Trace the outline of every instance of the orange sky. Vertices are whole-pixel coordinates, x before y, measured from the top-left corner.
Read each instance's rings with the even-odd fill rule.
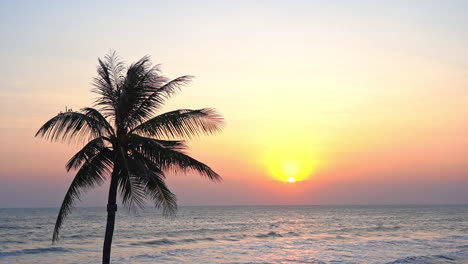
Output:
[[[193,156],[209,164],[225,178],[220,185],[192,176],[172,176],[168,181],[182,204],[347,204],[398,203],[466,203],[468,196],[467,130],[468,102],[468,6],[462,2],[359,1],[352,5],[329,1],[291,1],[286,5],[274,2],[259,4],[241,1],[230,4],[207,1],[197,3],[150,2],[143,9],[117,2],[110,12],[101,12],[107,6],[83,2],[74,6],[65,6],[58,2],[46,5],[2,3],[0,32],[7,40],[0,51],[2,59],[0,85],[0,207],[31,206],[58,206],[73,175],[65,173],[64,164],[77,148],[33,138],[35,132],[45,121],[66,107],[76,109],[92,104],[94,95],[89,92],[98,57],[104,56],[111,47],[130,63],[148,53],[156,63],[163,63],[163,72],[171,78],[186,74],[196,75],[195,81],[175,96],[165,109],[216,107],[226,118],[226,129],[220,134],[191,141]],[[104,204],[105,187],[90,193],[83,205]],[[285,166],[298,173],[296,183],[286,183]]]

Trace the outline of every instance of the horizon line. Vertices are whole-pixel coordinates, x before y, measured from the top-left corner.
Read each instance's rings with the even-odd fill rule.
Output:
[[[248,204],[245,205],[241,204],[212,205],[204,204],[206,205],[180,205],[177,207],[242,207],[308,207],[306,206],[315,207],[327,206],[332,207],[341,207],[364,206],[421,206],[468,206],[468,203],[404,203],[399,204],[395,203],[369,204],[360,204],[260,204],[256,205]],[[61,206],[53,207],[48,206],[44,206],[30,207],[26,206],[24,207],[0,207],[0,209],[59,209]],[[105,205],[101,205],[99,206],[80,206],[74,207],[74,209],[83,208],[105,208]],[[145,206],[140,209],[152,208],[156,208],[153,206]],[[120,208],[126,209],[129,208],[119,205]]]

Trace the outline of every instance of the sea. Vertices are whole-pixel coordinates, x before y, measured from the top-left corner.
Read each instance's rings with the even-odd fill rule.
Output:
[[[381,263],[468,263],[468,206],[192,206],[180,207],[175,218],[165,218],[153,207],[136,212],[123,208],[118,210],[112,250],[112,263],[243,263],[364,263],[368,264]],[[61,232],[61,240],[52,245],[51,239],[58,208],[36,208],[32,209],[0,209],[0,263],[57,263],[69,264],[100,263],[106,218],[106,208],[76,208],[66,221]]]

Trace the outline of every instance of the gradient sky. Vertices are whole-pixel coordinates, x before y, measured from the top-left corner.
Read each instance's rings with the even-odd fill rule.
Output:
[[[223,132],[211,137],[202,137],[190,142],[192,155],[213,167],[225,180],[221,183],[213,183],[194,175],[172,175],[167,181],[182,205],[231,204],[437,204],[468,203],[468,1],[216,1],[136,1],[129,3],[117,1],[0,1],[0,75],[0,207],[59,206],[73,175],[65,173],[64,164],[78,148],[33,137],[38,127],[66,107],[76,109],[92,104],[94,96],[90,91],[98,59],[114,48],[129,63],[147,54],[157,63],[162,63],[164,73],[171,78],[190,73],[197,78],[173,98],[165,109],[215,107],[223,114],[227,122]],[[88,193],[80,205],[104,205],[107,190],[104,186]],[[280,180],[285,178],[284,164],[291,164],[303,180],[291,184]]]

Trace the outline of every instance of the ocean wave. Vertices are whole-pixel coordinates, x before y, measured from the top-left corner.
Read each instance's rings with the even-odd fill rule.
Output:
[[[254,236],[254,237],[259,238],[266,238],[283,237],[298,237],[301,235],[295,232],[289,231],[291,232],[283,233],[283,234],[273,231],[271,231],[267,233],[261,233]]]
[[[0,243],[5,243],[5,244],[9,243],[14,244],[26,244],[26,241],[18,240],[6,239],[8,240],[0,240]]]
[[[220,238],[206,237],[201,237],[177,239],[173,239],[165,238],[138,242],[130,243],[129,246],[134,246],[155,245],[170,245],[191,243],[204,242],[210,242],[218,240],[216,239],[227,241],[240,241],[244,239],[255,238],[267,238],[290,237],[299,237],[300,234],[291,231],[282,234],[274,231],[271,231],[267,233],[260,233],[256,235],[236,234],[238,235],[225,236]]]
[[[102,235],[101,234],[93,233],[89,233],[85,234],[79,234],[63,235],[62,234],[61,239],[71,239],[80,240],[94,238],[101,238]]]
[[[289,231],[291,232],[288,232],[284,235],[289,236],[299,236],[301,235],[295,232]]]
[[[179,241],[186,243],[190,243],[202,241],[215,241],[216,239],[210,237],[206,237],[206,238],[188,239],[183,239]]]
[[[468,240],[468,235],[452,235],[451,238],[453,239]]]
[[[21,227],[13,225],[1,225],[0,228],[0,230],[4,229],[5,230],[15,230]]]
[[[452,252],[444,254],[424,256],[414,256],[403,258],[386,264],[465,264],[468,260],[468,252],[464,251],[455,251],[457,252]]]
[[[149,260],[154,261],[158,259],[164,259],[168,256],[173,256],[184,255],[186,254],[188,250],[183,248],[174,248],[176,249],[172,249],[166,250],[151,254],[152,253],[138,254],[140,255],[131,256],[130,259],[142,259],[146,261],[144,263]],[[156,263],[160,263],[159,261]]]
[[[349,239],[349,238],[345,236],[338,235],[334,238],[339,239]]]
[[[175,237],[184,235],[189,234],[195,234],[216,233],[225,233],[233,231],[232,229],[228,228],[196,228],[198,229],[193,229],[177,230],[167,231],[155,232],[152,234],[159,236],[164,236]]]
[[[261,238],[276,237],[282,237],[284,236],[276,232],[272,231],[268,232],[270,233],[264,234],[259,234],[254,237]]]
[[[161,239],[144,241],[140,242],[131,243],[130,245],[133,246],[152,245],[172,245],[177,244],[194,243],[204,241],[216,241],[216,239],[209,237],[205,237],[203,238],[189,238],[177,240],[173,240],[165,238]]]
[[[0,252],[0,257],[5,257],[21,255],[28,254],[26,255],[35,254],[49,253],[56,252],[62,253],[66,252],[69,252],[70,250],[65,248],[59,247],[50,247],[46,248],[37,248],[18,250],[4,252]]]
[[[129,244],[133,246],[148,245],[170,245],[175,244],[177,243],[173,240],[170,240],[165,238],[163,239],[151,240],[139,242]]]
[[[245,234],[238,234],[236,235],[231,235],[226,237],[226,236],[222,238],[223,240],[228,241],[239,241],[247,237],[249,237]]]
[[[391,231],[395,231],[401,229],[401,227],[396,225],[397,226],[390,226],[376,225],[378,226],[364,227],[360,227],[352,228],[354,227],[348,228],[343,228],[336,230],[336,232],[340,233],[344,233],[363,232],[374,232]]]
[[[369,228],[366,230],[371,231],[393,231],[401,229],[401,227],[399,226],[389,226],[377,225],[379,226]]]

